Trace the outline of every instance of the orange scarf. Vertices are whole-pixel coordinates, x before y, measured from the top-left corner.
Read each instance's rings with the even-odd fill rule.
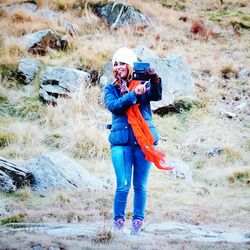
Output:
[[[128,122],[131,126],[138,143],[140,146],[142,150],[145,155],[145,159],[148,161],[153,162],[157,168],[165,170],[171,170],[174,168],[170,167],[165,167],[164,165],[165,161],[164,156],[165,158],[165,154],[155,149],[153,145],[155,139],[154,138],[147,123],[143,117],[139,109],[139,104],[135,104],[130,107],[126,112],[128,118]],[[130,91],[135,89],[140,83],[141,85],[141,81],[136,80],[132,80],[129,85],[129,89]]]

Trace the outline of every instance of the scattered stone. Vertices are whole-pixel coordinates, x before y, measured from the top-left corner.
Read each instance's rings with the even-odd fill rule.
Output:
[[[246,69],[242,68],[240,68],[238,74],[239,79],[246,79],[249,75],[249,74]]]
[[[49,48],[58,48],[58,42],[60,39],[60,37],[58,33],[50,29],[47,29],[43,30],[28,34],[23,36],[19,38],[19,42],[20,41],[22,46],[29,52],[34,53],[32,54],[44,55],[47,53]]]
[[[237,115],[235,113],[227,111],[223,111],[219,114],[222,116],[223,118],[223,116],[231,119],[236,117]]]
[[[148,26],[152,22],[150,22],[149,18],[137,11],[132,7],[122,3],[109,3],[105,5],[100,7],[97,7],[95,11],[98,16],[106,20],[109,26],[114,29],[128,25],[144,25]]]
[[[57,44],[57,47],[64,51],[68,49],[69,47],[69,40],[67,35],[62,35],[64,36],[61,36]]]
[[[170,175],[178,179],[185,179],[187,182],[192,183],[193,183],[192,172],[186,163],[181,160],[173,159],[175,160],[170,160],[168,163],[169,166],[174,167],[174,169],[170,171]]]
[[[245,109],[243,108],[247,107],[247,103],[242,103],[237,106],[235,107],[238,109]]]
[[[31,246],[32,250],[42,250],[43,249],[40,243],[36,243]]]
[[[34,189],[38,191],[53,188],[78,188],[83,187],[88,188],[93,190],[97,189],[101,189],[105,187],[104,183],[96,177],[91,175],[85,168],[72,160],[61,153],[49,153],[45,154],[41,154],[35,159],[30,160],[29,162],[25,164],[25,168],[29,170],[34,176],[35,182]]]
[[[76,28],[73,24],[68,22],[69,23],[66,23],[62,26],[69,32],[70,36],[74,38],[78,33]]]
[[[212,149],[208,152],[208,156],[210,157],[214,157],[220,155],[222,152],[223,154],[224,149],[218,148],[217,147]]]
[[[67,96],[72,93],[79,91],[87,85],[90,81],[90,73],[71,68],[52,67],[48,67],[41,73],[40,80],[40,88],[39,93],[42,98],[46,101],[52,103],[56,103],[57,96]]]
[[[22,59],[19,63],[17,75],[18,80],[20,80],[20,82],[24,84],[28,84],[32,82],[35,78],[35,77],[39,70],[40,66],[40,62],[38,59],[24,58],[26,59]]]

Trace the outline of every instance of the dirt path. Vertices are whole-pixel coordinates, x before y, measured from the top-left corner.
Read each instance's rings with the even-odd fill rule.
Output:
[[[214,228],[197,226],[189,224],[184,224],[172,222],[164,222],[166,223],[154,224],[145,224],[141,237],[146,239],[150,236],[151,239],[155,236],[162,236],[169,240],[186,240],[191,241],[214,242],[243,243],[250,244],[250,231],[246,232],[241,232],[233,230],[216,229]],[[0,234],[5,235],[9,233],[19,232],[34,233],[44,233],[58,237],[94,237],[102,232],[110,232],[111,226],[101,222],[97,224],[64,224],[46,223],[42,224],[28,223],[11,223],[0,227]],[[118,236],[122,238],[134,237],[135,236],[130,236],[128,228],[125,228],[124,233]]]

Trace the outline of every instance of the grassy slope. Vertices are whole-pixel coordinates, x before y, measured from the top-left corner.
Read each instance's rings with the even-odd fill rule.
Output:
[[[99,71],[115,50],[123,45],[133,47],[143,44],[147,46],[160,56],[165,56],[170,52],[180,52],[185,55],[193,75],[193,79],[196,85],[198,106],[188,112],[153,117],[162,137],[167,140],[160,140],[159,148],[166,151],[169,158],[180,158],[190,166],[194,174],[194,185],[188,184],[181,180],[174,180],[166,173],[153,168],[149,183],[149,195],[146,222],[168,220],[198,224],[215,224],[222,227],[236,227],[245,231],[249,224],[249,180],[250,176],[249,155],[250,144],[249,131],[249,114],[243,109],[240,114],[235,107],[241,103],[248,103],[249,80],[235,78],[241,66],[250,72],[249,53],[249,30],[231,24],[235,19],[224,19],[220,24],[208,19],[209,14],[216,13],[226,7],[232,11],[239,10],[249,12],[250,7],[247,1],[225,1],[224,6],[218,1],[203,2],[192,0],[185,1],[185,11],[179,5],[173,5],[176,9],[162,8],[158,1],[126,1],[150,16],[155,21],[155,27],[146,28],[125,28],[114,31],[109,29],[87,8],[73,11],[71,1],[60,1],[63,7],[56,1],[51,1],[49,7],[56,10],[65,9],[61,14],[78,26],[79,34],[72,42],[68,52],[50,51],[47,56],[39,58],[45,65],[55,65],[79,67]],[[2,80],[0,87],[0,123],[1,155],[21,164],[40,153],[59,150],[86,166],[90,172],[102,178],[111,177],[113,173],[109,155],[109,146],[107,140],[107,131],[102,130],[100,125],[107,123],[111,115],[98,104],[98,97],[102,96],[99,87],[93,87],[83,94],[76,96],[70,100],[61,100],[56,107],[44,105],[37,99],[38,79],[30,86],[22,86],[13,79],[12,74],[20,58],[28,55],[19,46],[16,39],[18,35],[49,27],[62,31],[59,23],[31,16],[29,12],[19,11],[14,15],[1,14],[0,26],[3,32],[0,38]],[[102,220],[110,220],[112,216],[112,201],[113,187],[101,194],[97,192],[90,195],[85,189],[73,193],[58,191],[41,196],[25,189],[9,195],[1,193],[0,218],[5,219],[25,212],[24,221],[37,222],[44,221],[74,222]],[[193,21],[202,20],[206,31],[197,35],[190,32]],[[207,157],[207,152],[213,147],[222,147],[226,149],[222,155],[212,158]],[[220,109],[235,112],[239,115],[232,119],[220,116]],[[132,206],[130,197],[127,215],[130,219]],[[178,19],[188,18],[186,23]],[[222,78],[228,72],[229,79]],[[41,8],[46,5],[43,0]]]

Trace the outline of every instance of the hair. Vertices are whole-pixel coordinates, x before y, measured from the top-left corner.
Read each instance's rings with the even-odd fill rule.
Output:
[[[132,80],[133,68],[130,66],[132,65],[126,64],[128,71],[128,72],[127,76],[125,80],[128,81]],[[113,75],[116,81],[118,79],[117,74],[117,73],[114,69],[113,67]]]

